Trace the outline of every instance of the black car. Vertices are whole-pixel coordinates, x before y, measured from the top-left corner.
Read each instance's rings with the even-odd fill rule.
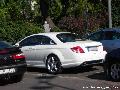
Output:
[[[6,81],[10,80],[16,82],[17,82],[21,81],[24,74],[26,70],[26,65],[27,67],[26,63],[24,54],[23,54],[19,48],[20,47],[15,47],[11,45],[4,41],[0,41],[0,81],[4,81],[8,80]]]
[[[120,81],[120,48],[116,49],[108,53],[107,54],[105,58],[104,65],[104,71],[106,76],[108,80],[116,81]]]

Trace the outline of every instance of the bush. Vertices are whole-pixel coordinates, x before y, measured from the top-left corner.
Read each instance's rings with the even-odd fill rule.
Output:
[[[40,25],[36,25],[31,23],[19,21],[15,22],[9,21],[8,22],[4,21],[0,21],[0,38],[3,40],[13,43],[15,43],[26,36],[29,36],[27,35],[38,33],[43,32],[42,26]]]
[[[63,30],[63,32],[67,30],[61,29],[60,28],[56,26],[50,31],[53,32],[62,32]]]
[[[61,29],[65,29],[70,32],[75,33],[77,33],[81,35],[88,33],[93,32],[100,28],[102,27],[100,26],[103,26],[106,22],[106,21],[105,17],[101,17],[99,18],[91,16],[89,16],[88,19],[87,17],[85,21],[85,17],[78,17],[70,16],[68,17],[64,17],[59,21],[58,25],[60,28]]]

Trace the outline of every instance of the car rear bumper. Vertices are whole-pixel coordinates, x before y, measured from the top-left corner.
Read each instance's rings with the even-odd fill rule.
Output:
[[[96,65],[103,64],[103,59],[98,60],[88,61],[83,62],[80,66],[85,66]]]
[[[72,63],[62,64],[62,67],[65,68],[75,67],[82,66],[90,66],[99,65],[103,64],[103,59],[101,59],[97,60],[85,61],[81,63],[82,62],[76,62]]]
[[[6,76],[7,75],[11,76],[23,74],[26,72],[27,68],[26,62],[25,64],[14,65],[8,66],[0,67],[0,78],[2,78]]]
[[[75,55],[74,58],[67,60],[67,59],[65,60],[67,61],[62,63],[63,68],[66,68],[79,66],[83,66],[96,65],[102,64],[105,58],[106,52],[102,52],[104,53],[91,53],[93,54],[89,53],[85,54],[79,54],[81,55],[77,54]]]

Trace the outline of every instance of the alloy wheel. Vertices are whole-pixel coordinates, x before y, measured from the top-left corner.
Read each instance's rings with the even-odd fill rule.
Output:
[[[116,64],[112,64],[110,70],[111,68],[111,70],[110,74],[112,79],[115,80],[119,80],[120,78],[120,64],[114,63]]]
[[[61,68],[61,64],[59,60],[56,56],[50,56],[47,61],[47,68],[50,73],[55,74],[59,72]]]

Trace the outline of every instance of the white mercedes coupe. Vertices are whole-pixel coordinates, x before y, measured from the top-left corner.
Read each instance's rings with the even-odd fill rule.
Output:
[[[79,66],[85,66],[98,64],[102,63],[105,57],[106,53],[106,51],[104,51],[102,44],[99,42],[92,41],[88,40],[87,41],[78,39],[78,37],[76,40],[76,35],[69,32],[52,32],[48,33],[44,33],[34,34],[26,37],[14,45],[21,47],[21,49],[25,55],[27,64],[27,66],[32,67],[38,67],[47,68],[48,72],[54,74],[60,73],[61,72],[63,68],[67,68]]]

